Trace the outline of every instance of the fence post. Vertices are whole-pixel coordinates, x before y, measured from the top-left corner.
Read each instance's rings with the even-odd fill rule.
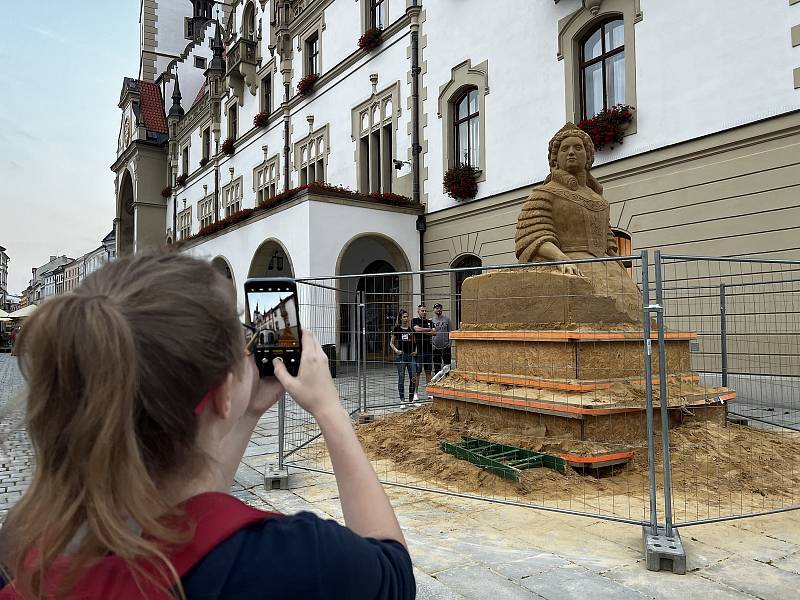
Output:
[[[285,412],[286,394],[284,393],[281,397],[278,404],[278,469],[282,471],[284,468],[285,440]]]
[[[665,526],[645,527],[643,534],[648,570],[660,571],[662,559],[670,560],[673,573],[686,574],[686,556],[678,531],[673,527],[672,518],[671,475],[669,440],[669,425],[664,318],[661,253],[657,249],[654,254],[654,264],[656,291],[656,304],[649,304],[649,291],[644,284],[649,279],[643,274],[644,323],[645,341],[647,349],[646,364],[646,380],[648,411],[648,458],[652,460],[649,466],[654,481],[655,460],[654,455],[652,376],[652,343],[650,331],[650,315],[655,311],[657,320],[658,356],[659,403],[662,431],[662,445],[664,480],[664,502]],[[647,254],[643,251],[643,270],[647,265]]]
[[[362,393],[364,412],[368,411],[367,386],[367,369],[368,365],[367,356],[367,345],[366,338],[367,334],[366,319],[365,292],[360,290],[358,303],[359,311],[360,331],[359,344],[360,348],[362,365],[361,370],[361,379],[360,384]]]
[[[359,413],[365,412],[365,399],[363,395],[362,384],[361,344],[360,331],[361,333],[361,308],[362,304],[361,299],[362,291],[358,290],[356,294],[355,312],[354,343],[355,356],[357,369],[357,376],[356,383],[358,390],[358,407]]]
[[[656,487],[654,431],[654,420],[652,374],[652,353],[649,296],[649,262],[648,251],[644,250],[641,255],[643,310],[643,335],[645,347],[644,365],[646,402],[646,423],[648,466],[649,499],[650,503],[650,529],[655,532],[657,528],[657,510]]]
[[[726,284],[722,283],[720,286],[720,338],[721,360],[721,382],[723,388],[728,386],[727,336],[726,313]],[[727,402],[726,407],[727,410]]]

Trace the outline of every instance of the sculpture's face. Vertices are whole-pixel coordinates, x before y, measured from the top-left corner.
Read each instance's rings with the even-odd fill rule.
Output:
[[[564,139],[560,144],[557,157],[557,162],[559,169],[567,172],[573,174],[585,171],[587,162],[587,154],[582,140],[576,136],[571,136]]]

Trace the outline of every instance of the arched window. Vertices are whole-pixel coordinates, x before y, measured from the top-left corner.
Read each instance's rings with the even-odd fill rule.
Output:
[[[455,159],[456,163],[469,165],[478,168],[480,167],[480,117],[477,88],[470,88],[457,97],[454,103],[453,121],[453,131]]]
[[[255,8],[253,3],[248,3],[243,14],[243,36],[247,39],[254,40],[256,35],[256,25]]]
[[[460,327],[461,317],[461,300],[463,283],[468,277],[481,274],[482,272],[482,261],[480,257],[472,254],[467,254],[461,256],[455,261],[451,265],[453,269],[470,269],[461,271],[454,271],[452,283],[453,287],[453,295],[454,317],[453,326],[456,328]]]
[[[582,118],[590,118],[605,108],[625,103],[625,63],[624,22],[622,18],[615,17],[601,23],[589,31],[580,44],[580,74]]]

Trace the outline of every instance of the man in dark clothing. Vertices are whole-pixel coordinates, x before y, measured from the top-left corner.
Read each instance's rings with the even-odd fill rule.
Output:
[[[419,375],[424,370],[426,374],[426,384],[430,381],[432,374],[433,359],[432,355],[433,351],[432,342],[433,336],[437,333],[431,320],[427,318],[427,309],[426,304],[422,303],[418,305],[418,317],[412,320],[412,328],[417,335],[417,345],[418,353],[416,383],[415,388],[419,391]],[[418,402],[418,394],[414,394],[414,402]]]
[[[432,320],[436,333],[432,340],[433,352],[433,370],[438,372],[443,366],[450,366],[451,362],[451,346],[449,334],[452,329],[451,322],[448,317],[443,315],[443,307],[441,303],[436,303],[434,306],[434,317]]]

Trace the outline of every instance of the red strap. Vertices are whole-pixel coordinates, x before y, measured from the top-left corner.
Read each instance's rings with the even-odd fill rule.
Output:
[[[222,493],[204,493],[189,499],[184,506],[185,515],[183,523],[196,528],[192,543],[168,554],[172,564],[180,577],[184,576],[212,550],[241,529],[258,522],[283,516],[279,513],[262,511],[249,506],[231,495]],[[137,585],[125,561],[118,557],[113,556],[98,560],[80,579],[74,589],[74,596],[81,599],[152,600],[169,597],[144,581],[141,588]],[[12,585],[7,585],[0,593],[0,600],[17,600],[22,598],[12,590]],[[55,577],[48,577],[48,588],[57,582],[60,576],[54,573]]]

